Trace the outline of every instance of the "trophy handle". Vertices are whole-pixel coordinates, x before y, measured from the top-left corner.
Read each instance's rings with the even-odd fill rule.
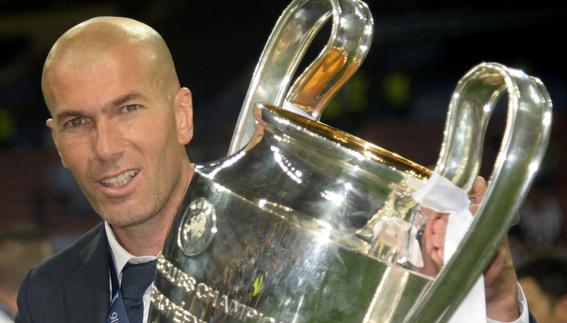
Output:
[[[270,36],[256,67],[238,119],[229,150],[229,155],[241,149],[251,138],[255,130],[255,123],[252,111],[254,105],[261,102],[279,106],[285,105],[295,107],[312,118],[319,119],[322,110],[333,96],[356,71],[367,54],[373,34],[373,22],[371,14],[366,4],[359,0],[294,0],[285,10],[278,20]],[[297,79],[288,92],[288,86],[302,58],[317,32],[332,15],[333,24],[330,39],[319,55]]]
[[[443,322],[449,319],[471,287],[495,254],[501,241],[507,232],[519,207],[526,195],[545,152],[549,139],[552,115],[551,110],[552,104],[547,91],[539,79],[529,76],[519,70],[511,69],[499,64],[491,63],[483,63],[470,70],[459,82],[451,100],[440,156],[435,171],[449,179],[459,186],[468,191],[471,187],[479,171],[483,139],[487,124],[494,107],[505,90],[508,94],[508,108],[506,126],[499,152],[489,179],[485,196],[472,225],[453,257],[445,267],[406,321],[411,322]]]

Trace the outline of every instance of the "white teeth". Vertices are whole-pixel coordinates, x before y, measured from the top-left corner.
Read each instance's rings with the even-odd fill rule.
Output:
[[[134,170],[130,170],[111,178],[103,179],[102,182],[105,186],[114,186],[123,185],[130,181],[130,179],[134,177],[138,172],[139,171]]]

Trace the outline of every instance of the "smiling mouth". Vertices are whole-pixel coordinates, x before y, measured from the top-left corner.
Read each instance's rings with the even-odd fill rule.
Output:
[[[129,170],[118,175],[110,178],[108,178],[101,180],[102,185],[106,186],[107,187],[112,187],[124,185],[131,181],[133,177],[135,177],[139,172],[139,170]]]

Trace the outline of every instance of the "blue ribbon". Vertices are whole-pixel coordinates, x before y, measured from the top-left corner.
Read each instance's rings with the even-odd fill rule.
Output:
[[[120,286],[112,257],[109,252],[109,257],[110,273],[112,289],[112,299],[110,307],[107,313],[106,323],[130,323],[124,306],[122,297],[119,285]]]

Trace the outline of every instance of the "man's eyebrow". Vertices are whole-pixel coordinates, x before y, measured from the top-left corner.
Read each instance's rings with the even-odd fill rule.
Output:
[[[117,98],[110,103],[111,106],[120,106],[127,102],[131,100],[140,99],[144,97],[141,93],[136,92],[132,92]]]
[[[54,119],[58,121],[70,117],[83,116],[84,114],[84,113],[79,111],[73,110],[66,110],[55,115]]]
[[[120,106],[127,102],[131,100],[141,99],[145,97],[143,94],[136,92],[132,92],[119,97],[115,99],[109,103],[109,107],[113,107]],[[55,115],[54,118],[56,120],[61,120],[65,118],[72,117],[83,116],[86,114],[82,111],[78,110],[65,110]]]

